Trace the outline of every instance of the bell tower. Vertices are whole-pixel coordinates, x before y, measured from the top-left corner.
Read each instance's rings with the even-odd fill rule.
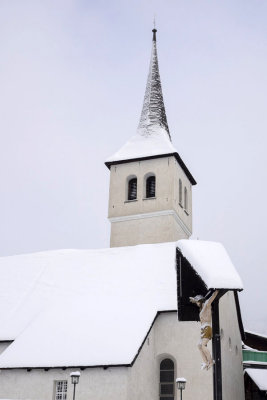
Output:
[[[109,210],[108,217],[111,223],[111,232],[110,247],[127,246],[148,243],[157,243],[175,241],[185,238],[189,238],[192,232],[192,187],[196,182],[179,155],[172,143],[166,116],[159,72],[156,42],[156,29],[153,29],[152,51],[143,107],[139,124],[136,134],[123,145],[120,150],[107,159],[105,163],[110,170]]]

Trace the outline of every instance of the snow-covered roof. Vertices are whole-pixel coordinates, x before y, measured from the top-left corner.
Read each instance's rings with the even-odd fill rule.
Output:
[[[261,390],[267,391],[267,369],[262,369],[248,368],[243,372],[246,372],[258,387]]]
[[[159,126],[152,126],[146,134],[140,134],[140,131],[137,131],[136,135],[132,136],[116,153],[111,156],[106,160],[106,164],[114,163],[118,161],[135,159],[144,158],[168,154],[172,154],[177,153],[177,151],[170,141],[167,131]]]
[[[208,288],[240,288],[240,280],[224,249],[220,245],[207,242],[182,240],[177,243],[166,243],[94,250],[65,250],[51,251],[0,258],[0,321],[0,340],[15,340],[0,356],[0,368],[36,367],[87,366],[129,364],[133,361],[158,311],[177,310],[176,275],[176,246],[180,248],[198,274],[202,277]]]
[[[0,356],[0,368],[11,367],[39,367],[126,364],[131,363],[143,341],[158,311],[177,309],[175,257],[175,243],[94,250],[62,250],[15,256],[0,259],[0,321],[0,340],[16,339]]]
[[[195,240],[181,240],[176,243],[179,249],[183,255],[195,270],[205,283],[209,289],[232,289],[243,290],[243,285],[241,279],[230,259],[230,258],[222,244],[215,242]]]

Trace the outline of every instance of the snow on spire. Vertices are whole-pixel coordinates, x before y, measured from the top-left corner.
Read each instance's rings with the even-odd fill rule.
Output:
[[[138,129],[138,133],[143,136],[149,136],[154,133],[160,128],[164,130],[168,135],[168,136],[171,141],[165,110],[160,79],[158,63],[156,43],[156,33],[157,31],[154,27],[153,31],[152,51],[148,76],[144,100],[143,107],[139,124]]]

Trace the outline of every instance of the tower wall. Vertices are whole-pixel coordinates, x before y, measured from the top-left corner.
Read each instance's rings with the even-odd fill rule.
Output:
[[[192,193],[191,184],[184,172],[176,160],[174,156],[151,159],[145,159],[138,161],[124,163],[111,166],[110,173],[109,218],[111,225],[111,236],[110,243],[111,247],[134,245],[138,244],[167,242],[190,237],[192,230]],[[146,179],[150,174],[154,174],[156,178],[156,190],[155,197],[151,198],[146,198],[146,189],[145,185]],[[128,180],[133,177],[137,177],[137,198],[134,200],[128,200]],[[179,202],[179,178],[182,182],[183,190],[183,198],[181,204]],[[188,206],[186,211],[184,207],[184,187],[186,187],[188,195]]]

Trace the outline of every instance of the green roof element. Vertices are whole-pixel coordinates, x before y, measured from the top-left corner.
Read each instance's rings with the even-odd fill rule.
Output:
[[[267,364],[267,352],[260,351],[246,350],[245,349],[241,352],[243,352],[243,361],[246,362],[266,362]]]

